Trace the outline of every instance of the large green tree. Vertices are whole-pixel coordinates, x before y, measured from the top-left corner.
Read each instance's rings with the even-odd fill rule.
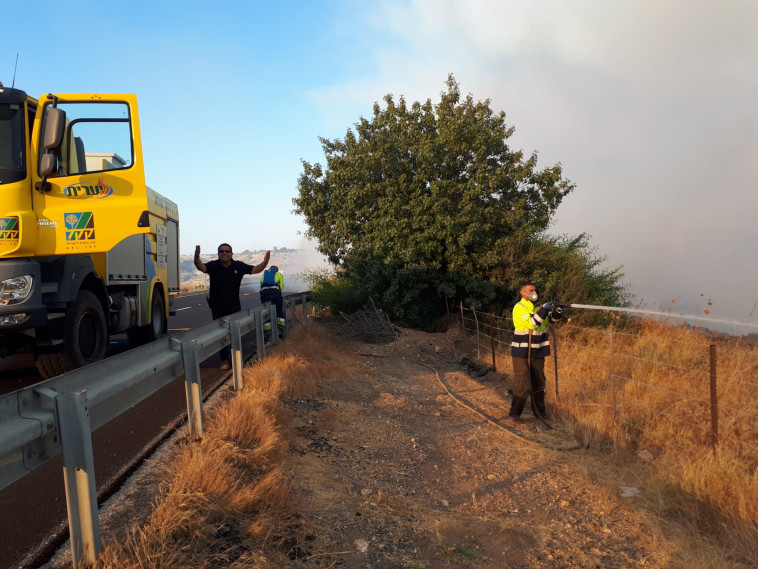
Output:
[[[526,155],[507,146],[514,129],[506,125],[504,112],[494,113],[488,100],[475,102],[471,95],[463,98],[454,77],[450,76],[438,104],[413,102],[409,107],[401,96],[397,103],[391,94],[384,97],[385,107],[374,104],[372,120],[361,118],[342,140],[320,139],[326,159],[326,167],[305,162],[298,183],[300,196],[294,199],[295,212],[305,216],[308,236],[317,239],[321,251],[350,278],[358,289],[381,300],[387,310],[415,324],[423,324],[443,307],[445,299],[460,300],[480,309],[492,303],[501,287],[513,287],[513,283],[501,283],[504,262],[512,256],[514,243],[544,232],[560,202],[575,186],[563,178],[560,164],[541,169],[537,167],[537,154]]]

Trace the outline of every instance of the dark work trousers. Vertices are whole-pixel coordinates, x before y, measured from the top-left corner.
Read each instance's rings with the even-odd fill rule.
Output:
[[[282,294],[278,287],[274,287],[272,288],[266,288],[260,291],[260,295],[261,303],[270,302],[276,306],[277,318],[285,318],[284,311],[284,304]]]
[[[513,369],[513,395],[509,416],[520,416],[530,395],[529,379],[531,382],[531,394],[533,398],[533,402],[538,412],[544,417],[546,416],[545,397],[546,378],[544,372],[544,358],[531,358],[531,370],[529,370],[529,359],[520,357],[512,357]]]
[[[226,346],[219,351],[218,354],[222,362],[225,361],[231,361],[231,346]],[[212,308],[212,319],[216,320],[234,313],[236,312],[229,312],[222,310]]]

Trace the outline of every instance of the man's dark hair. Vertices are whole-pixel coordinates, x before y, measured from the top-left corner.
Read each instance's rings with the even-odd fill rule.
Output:
[[[221,243],[217,248],[217,250],[221,249],[221,248],[226,246],[227,247],[231,250],[233,251],[233,248],[227,243]]]
[[[522,281],[519,285],[519,292],[520,292],[527,286],[536,286],[533,282],[529,281]]]

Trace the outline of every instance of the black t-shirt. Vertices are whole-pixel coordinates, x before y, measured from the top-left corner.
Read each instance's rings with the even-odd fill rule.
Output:
[[[239,295],[241,281],[244,275],[250,274],[254,267],[241,261],[233,260],[227,268],[218,260],[212,260],[205,264],[210,280],[209,302],[212,309],[228,314],[240,311],[241,307]]]

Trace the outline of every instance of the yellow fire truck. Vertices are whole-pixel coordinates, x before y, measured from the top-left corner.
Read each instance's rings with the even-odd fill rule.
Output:
[[[180,287],[178,211],[177,204],[146,186],[136,96],[123,94],[51,94],[34,99],[21,90],[0,85],[0,358],[21,351],[33,351],[38,369],[45,378],[103,359],[110,335],[125,332],[133,346],[151,341],[166,333],[169,304]]]

